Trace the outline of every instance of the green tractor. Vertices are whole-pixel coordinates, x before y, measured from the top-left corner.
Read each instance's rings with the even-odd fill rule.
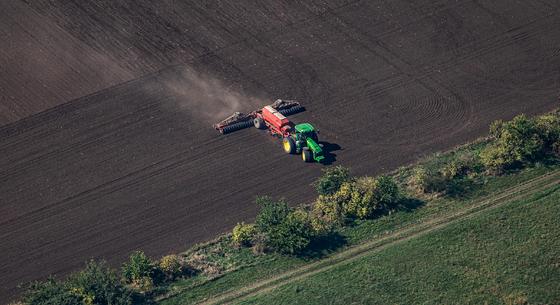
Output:
[[[311,162],[313,161],[320,162],[325,159],[322,145],[318,143],[318,139],[317,132],[311,124],[308,123],[296,124],[291,133],[283,138],[283,147],[285,152],[291,154],[302,154],[302,159],[306,162]]]

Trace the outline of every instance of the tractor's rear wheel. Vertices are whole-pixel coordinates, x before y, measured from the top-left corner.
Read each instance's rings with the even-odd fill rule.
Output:
[[[284,137],[283,140],[283,148],[286,153],[290,154],[294,154],[296,150],[296,145],[294,140],[290,137]]]
[[[302,158],[304,162],[312,162],[313,160],[313,153],[308,149],[304,149],[302,152]]]
[[[256,117],[253,121],[254,126],[258,129],[265,129],[266,127],[266,126],[262,118],[258,117]]]

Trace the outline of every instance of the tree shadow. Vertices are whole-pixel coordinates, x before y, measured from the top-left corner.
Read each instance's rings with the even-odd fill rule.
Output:
[[[406,198],[401,199],[398,206],[396,210],[401,211],[408,212],[412,212],[417,209],[425,205],[425,201],[415,198],[406,197]]]
[[[318,236],[312,239],[310,243],[307,248],[297,255],[300,257],[311,259],[315,259],[322,258],[339,249],[347,244],[347,239],[338,232],[333,232],[326,235]]]
[[[334,163],[336,161],[336,157],[337,155],[333,153],[335,151],[342,150],[342,149],[339,145],[335,143],[331,143],[323,141],[319,141],[319,144],[323,145],[323,151],[325,159],[321,163],[325,165],[330,165]]]

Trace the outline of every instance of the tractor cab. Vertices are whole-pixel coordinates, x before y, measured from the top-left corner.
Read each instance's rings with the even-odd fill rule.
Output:
[[[296,124],[295,127],[296,137],[302,138],[302,140],[305,140],[306,138],[310,138],[314,140],[316,143],[318,139],[317,133],[315,129],[311,124],[307,123]]]

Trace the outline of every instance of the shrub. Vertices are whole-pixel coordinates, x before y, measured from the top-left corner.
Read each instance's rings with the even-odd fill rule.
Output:
[[[496,120],[490,124],[489,131],[490,136],[495,139],[499,138],[500,135],[503,127],[504,121],[502,120]]]
[[[492,144],[485,148],[480,154],[480,158],[482,163],[489,173],[494,174],[500,174],[504,172],[507,168],[512,166],[516,161],[514,157],[505,147],[500,145]]]
[[[545,150],[545,141],[543,140],[542,125],[537,124],[536,120],[528,118],[524,115],[518,115],[513,120],[499,124],[502,126],[490,132],[496,133],[496,142],[481,152],[481,160],[484,165],[489,171],[498,173],[503,171],[516,164],[533,161],[539,159]]]
[[[381,213],[389,211],[398,205],[399,197],[400,197],[398,187],[392,178],[385,176],[381,176],[377,178],[367,177],[358,178],[352,186],[350,200],[346,202],[344,207],[347,214],[362,219],[373,217],[376,213]]]
[[[551,152],[557,155],[558,151],[557,150],[560,145],[560,112],[556,112],[540,116],[536,120],[536,124],[544,144],[544,148],[547,153]]]
[[[342,196],[328,195],[319,195],[319,196],[313,205],[310,217],[311,217],[311,225],[316,234],[320,235],[327,234],[344,225],[346,221],[343,205]]]
[[[267,250],[268,238],[266,234],[262,233],[256,233],[253,238],[253,243],[252,250],[253,254],[258,255],[262,254]]]
[[[468,160],[464,158],[458,158],[450,161],[442,166],[440,173],[445,179],[450,180],[462,177],[468,174],[472,167],[472,165],[468,164]]]
[[[189,257],[188,262],[191,267],[198,272],[200,272],[204,275],[211,277],[215,277],[223,272],[223,268],[216,262],[209,259],[207,255],[200,253],[194,253]]]
[[[67,284],[71,286],[75,291],[79,291],[84,300],[92,300],[92,304],[101,305],[108,304],[112,305],[129,304],[131,303],[131,293],[129,290],[122,286],[116,273],[112,270],[108,268],[104,262],[98,263],[94,261],[90,261],[86,265],[85,269],[70,276],[67,280]]]
[[[334,167],[330,167],[326,169],[321,177],[316,181],[315,185],[317,192],[321,195],[331,195],[337,192],[343,183],[350,180],[349,169],[341,166]]]
[[[148,276],[141,276],[143,277],[133,279],[131,283],[130,282],[131,287],[135,289],[136,291],[144,293],[148,292],[154,289],[155,286],[153,278]]]
[[[552,146],[552,153],[558,158],[560,158],[560,140],[556,141]]]
[[[256,202],[262,207],[256,218],[256,226],[257,232],[266,236],[263,240],[266,244],[266,248],[282,253],[295,254],[307,247],[313,234],[311,223],[308,213],[301,209],[292,209],[283,201],[275,201],[268,197],[259,197]]]
[[[153,280],[155,273],[155,265],[153,261],[145,255],[145,253],[141,251],[134,251],[130,256],[129,261],[123,264],[121,270],[122,275],[126,283],[131,283],[136,285],[133,286],[146,286],[144,285],[137,285],[148,281],[144,278],[149,278]]]
[[[267,246],[276,251],[286,254],[297,254],[308,246],[313,235],[313,232],[308,213],[301,209],[296,209],[288,214],[284,220],[276,226],[271,228],[267,233],[268,240],[267,241]]]
[[[82,298],[74,293],[64,285],[64,283],[55,281],[52,277],[47,280],[42,282],[34,282],[28,286],[23,296],[24,303],[30,305],[67,305],[82,304]]]
[[[43,282],[35,282],[28,287],[23,297],[25,304],[32,305],[64,305],[68,304],[101,305],[126,305],[131,304],[131,293],[127,288],[123,287],[114,271],[108,268],[104,262],[100,262],[90,261],[82,271],[73,274],[68,277],[66,281],[55,281],[53,278]]]
[[[161,258],[159,262],[158,267],[168,280],[172,280],[181,275],[184,270],[182,262],[179,256],[175,255],[168,255]]]
[[[428,193],[441,192],[445,191],[446,187],[446,180],[444,176],[437,170],[432,167],[420,166],[415,168],[413,173],[409,181],[409,185],[418,191],[422,193]]]
[[[256,222],[255,224],[258,231],[264,233],[269,232],[273,228],[277,226],[283,222],[291,211],[291,210],[287,203],[281,200],[276,202],[269,197],[265,196],[263,197],[258,197],[256,202],[261,208],[259,213],[256,218]]]
[[[243,223],[238,223],[234,228],[232,234],[232,238],[235,244],[239,246],[251,246],[253,238],[256,233],[256,230],[255,225],[251,224],[246,224],[242,222]]]

